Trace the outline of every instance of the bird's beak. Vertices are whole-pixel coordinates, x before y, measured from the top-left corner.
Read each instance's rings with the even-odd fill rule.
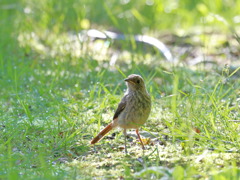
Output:
[[[136,83],[131,80],[133,79],[127,78],[125,79],[124,80],[124,81],[134,84]]]

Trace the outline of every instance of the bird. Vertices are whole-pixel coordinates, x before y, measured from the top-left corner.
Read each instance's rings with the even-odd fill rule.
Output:
[[[124,137],[124,141],[125,151],[126,155],[128,153],[126,143],[127,129],[135,129],[137,136],[141,143],[143,151],[145,148],[139,133],[139,128],[145,123],[149,116],[151,109],[151,98],[146,88],[143,78],[139,75],[135,74],[130,74],[125,80],[127,86],[127,90],[125,94],[118,105],[118,106],[115,112],[111,123],[110,123],[102,130],[99,133],[96,137],[92,139],[90,143],[94,144],[101,140],[108,132],[115,128],[119,127],[123,129]]]

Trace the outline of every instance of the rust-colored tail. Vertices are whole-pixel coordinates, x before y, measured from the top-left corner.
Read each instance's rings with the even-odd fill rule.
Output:
[[[89,143],[94,144],[96,143],[103,138],[104,136],[105,135],[111,130],[113,129],[112,124],[111,122],[110,124],[105,127],[94,139],[91,139],[93,140]]]

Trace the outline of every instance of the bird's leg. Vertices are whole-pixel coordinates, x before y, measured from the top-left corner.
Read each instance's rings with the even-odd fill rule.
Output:
[[[140,130],[136,129],[136,133],[141,143],[143,151],[145,148],[140,136],[139,131]]]
[[[127,152],[126,139],[127,136],[126,129],[124,129],[124,134],[125,146],[125,154],[129,153]]]

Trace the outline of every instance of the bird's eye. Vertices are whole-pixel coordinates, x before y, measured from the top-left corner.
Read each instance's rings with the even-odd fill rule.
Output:
[[[138,83],[136,84],[140,84],[140,80],[135,81]]]

